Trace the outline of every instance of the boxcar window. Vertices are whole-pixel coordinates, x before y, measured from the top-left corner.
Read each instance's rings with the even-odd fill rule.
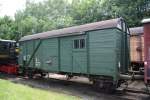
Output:
[[[78,49],[79,47],[79,40],[77,39],[78,40],[74,40],[74,49]]]
[[[74,49],[81,49],[85,48],[85,39],[78,39],[74,40],[74,41],[73,45]]]
[[[80,48],[85,48],[85,39],[80,39]]]

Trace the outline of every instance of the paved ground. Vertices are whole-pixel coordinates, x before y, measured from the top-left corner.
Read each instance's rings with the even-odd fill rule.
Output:
[[[94,91],[91,84],[88,80],[87,78],[80,77],[75,77],[69,81],[67,81],[65,76],[58,75],[54,74],[50,74],[49,76],[50,78],[43,79],[39,78],[33,79],[28,79],[23,77],[19,77],[13,76],[3,74],[2,73],[1,78],[6,79],[18,84],[22,84],[27,85],[31,87],[43,89],[49,91],[47,90],[52,90],[58,92],[62,92],[67,94],[74,95],[81,97],[84,100],[150,100],[150,95],[143,94],[139,93],[129,93],[131,92],[121,93],[107,94],[101,93]],[[140,82],[135,82],[130,85],[132,86],[137,86],[139,85],[138,83]],[[143,88],[145,87],[140,87]]]

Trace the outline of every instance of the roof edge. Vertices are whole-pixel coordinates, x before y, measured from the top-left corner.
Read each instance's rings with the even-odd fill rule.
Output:
[[[143,24],[150,23],[150,18],[146,18],[148,19],[144,19],[141,21]]]
[[[61,29],[58,29],[45,32],[35,34],[31,35],[28,35],[23,37],[18,41],[23,41],[35,39],[41,38],[45,38],[54,36],[58,35],[56,36],[69,35],[70,35],[74,33],[80,33],[91,30],[98,29],[102,29],[114,27],[118,27],[118,24],[122,22],[120,21],[124,19],[122,18],[114,18],[116,19],[105,20],[97,22],[89,23],[81,25],[74,26]]]

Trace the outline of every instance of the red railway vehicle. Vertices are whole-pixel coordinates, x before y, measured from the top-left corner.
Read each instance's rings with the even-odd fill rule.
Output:
[[[145,57],[144,58],[144,72],[145,72],[144,76],[144,80],[147,85],[150,85],[150,18],[148,19],[143,19],[142,21],[144,28],[144,53]]]

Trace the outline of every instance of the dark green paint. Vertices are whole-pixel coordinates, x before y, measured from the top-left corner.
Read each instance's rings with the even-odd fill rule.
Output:
[[[119,79],[119,74],[121,73],[125,73],[127,70],[129,63],[129,52],[126,33],[125,33],[120,30],[116,28],[115,28],[110,29],[96,30],[85,32],[80,35],[69,36],[61,37],[50,38],[41,40],[42,42],[37,51],[34,55],[35,60],[31,62],[34,63],[38,60],[39,66],[35,66],[36,68],[44,70],[50,72],[58,72],[77,73],[84,74],[88,76],[91,75],[100,75],[113,77],[114,81],[120,80]],[[86,47],[82,49],[74,49],[73,46],[73,41],[76,39],[83,39],[83,37],[86,41]],[[37,45],[37,40],[33,40],[29,41],[25,41],[21,43],[21,48],[26,48],[25,45],[32,44],[35,42],[35,48],[38,44]],[[20,59],[24,59],[22,58],[21,57],[26,56],[29,54],[31,54],[32,50],[27,49],[26,53],[23,49],[22,53]],[[48,61],[51,61],[51,64],[47,64]],[[30,64],[30,66],[31,67],[35,67],[31,65],[33,65],[34,64]],[[20,60],[20,65],[23,61]],[[120,69],[119,67],[120,64]]]

